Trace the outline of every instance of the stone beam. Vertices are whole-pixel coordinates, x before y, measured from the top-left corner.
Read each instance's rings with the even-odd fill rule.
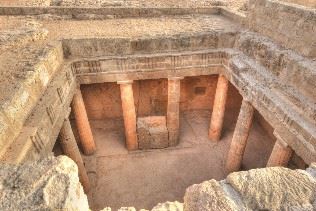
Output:
[[[67,117],[64,121],[63,125],[60,132],[59,137],[60,142],[63,152],[69,157],[77,164],[78,168],[79,179],[86,193],[89,192],[90,188],[90,184],[88,176],[78,147],[72,130],[71,125],[68,118]]]
[[[84,152],[84,154],[89,155],[93,154],[95,152],[96,148],[90,125],[86,111],[83,99],[81,92],[82,91],[78,88],[74,96],[72,103],[72,107],[75,118],[76,124],[78,131],[80,139],[81,144]]]
[[[293,151],[288,145],[280,136],[275,133],[274,133],[277,138],[277,139],[274,146],[268,161],[267,163],[267,167],[281,166],[286,167],[293,153]]]
[[[245,100],[243,100],[238,118],[229,150],[226,162],[226,172],[229,173],[237,171],[239,171],[241,166],[242,161],[248,138],[252,123],[254,111],[254,107],[248,102]]]
[[[125,128],[126,144],[128,150],[136,150],[138,149],[138,145],[136,127],[136,113],[135,106],[134,102],[133,89],[132,85],[133,81],[119,81],[118,83],[120,86],[121,96],[123,115]]]
[[[184,78],[181,77],[173,77],[168,79],[168,95],[167,116],[167,125],[169,136],[169,146],[175,146],[178,144],[179,140],[179,126],[180,110],[179,106],[180,100],[180,80]]]
[[[209,131],[209,139],[213,141],[219,141],[221,134],[223,126],[225,110],[229,81],[226,79],[224,75],[219,75],[216,91],[215,97],[212,114]]]

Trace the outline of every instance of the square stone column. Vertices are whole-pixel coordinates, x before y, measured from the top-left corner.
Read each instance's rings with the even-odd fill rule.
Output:
[[[223,126],[225,110],[226,101],[227,97],[228,87],[229,82],[228,81],[225,77],[224,75],[219,75],[217,85],[216,91],[213,108],[212,114],[209,131],[209,139],[213,141],[219,141],[221,134]]]
[[[178,144],[179,140],[179,126],[180,110],[179,106],[180,100],[180,80],[184,78],[182,77],[173,77],[168,79],[168,96],[167,117],[167,125],[169,137],[169,146],[175,146]]]
[[[132,85],[133,81],[118,81],[120,82],[116,82],[120,85],[121,96],[123,115],[125,128],[126,144],[128,150],[136,150],[138,149],[138,145],[136,127],[136,112],[134,103],[133,90]]]
[[[81,92],[80,88],[78,88],[73,98],[72,103],[72,108],[75,118],[76,124],[78,131],[80,139],[81,144],[84,152],[84,154],[89,155],[93,154],[95,152],[96,148],[96,147],[92,133],[86,110]]]
[[[65,155],[69,157],[76,163],[78,167],[79,179],[86,193],[89,192],[90,188],[90,184],[88,176],[78,147],[68,118],[66,118],[63,124],[59,134],[59,138],[60,144]]]
[[[254,110],[253,106],[248,102],[244,100],[243,100],[238,118],[229,150],[226,162],[226,172],[229,173],[237,171],[239,171],[241,166],[242,161],[248,138],[250,130],[252,125]]]
[[[267,163],[267,167],[281,166],[286,167],[293,153],[293,151],[288,145],[278,134],[274,133],[277,138],[277,139],[274,146],[268,161]]]

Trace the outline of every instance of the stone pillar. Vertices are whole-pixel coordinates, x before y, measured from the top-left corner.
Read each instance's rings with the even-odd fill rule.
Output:
[[[293,151],[288,145],[285,141],[276,134],[275,134],[277,138],[271,154],[269,159],[267,163],[267,167],[282,166],[286,167],[290,159],[293,152]]]
[[[219,75],[216,91],[215,97],[212,114],[209,131],[209,139],[213,141],[219,141],[220,138],[223,125],[225,110],[228,88],[228,81],[225,77],[224,75]]]
[[[93,154],[95,152],[96,148],[91,129],[85,107],[81,92],[79,88],[78,87],[75,94],[72,102],[72,106],[73,112],[75,116],[76,125],[79,133],[80,140],[84,154],[89,155]]]
[[[136,112],[134,103],[133,90],[132,85],[133,81],[119,81],[118,84],[120,84],[121,97],[123,114],[125,128],[126,144],[128,150],[136,150],[138,149],[138,145],[136,127]]]
[[[252,105],[248,102],[244,100],[243,100],[238,118],[229,150],[226,163],[226,169],[227,173],[231,173],[232,172],[237,171],[240,169],[248,137],[251,128],[253,117],[254,109]]]
[[[88,178],[87,174],[81,155],[74,136],[68,117],[66,120],[65,118],[63,125],[59,134],[59,138],[62,149],[65,155],[69,157],[76,163],[78,167],[79,179],[86,193],[89,192],[90,188],[89,178]]]
[[[167,117],[167,125],[169,137],[169,146],[175,146],[178,144],[179,140],[179,126],[180,110],[179,106],[180,100],[180,80],[184,78],[181,77],[173,77],[168,79],[168,96]]]

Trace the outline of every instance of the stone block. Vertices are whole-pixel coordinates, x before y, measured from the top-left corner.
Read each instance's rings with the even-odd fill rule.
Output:
[[[273,168],[255,169],[248,171],[231,173],[227,178],[227,181],[240,195],[243,202],[249,210],[315,210],[316,180],[305,171],[299,170],[292,170],[281,167],[271,167]]]
[[[21,165],[17,165],[1,164],[0,167],[0,210],[73,210],[84,211],[89,210],[88,200],[79,181],[78,174],[78,169],[75,163],[70,158],[63,156],[58,157],[49,157],[32,163],[28,163]]]
[[[215,180],[209,180],[211,181],[206,181],[200,184],[196,184],[189,187],[186,191],[184,198],[184,211],[204,211],[208,210],[211,211],[222,210],[229,211],[240,210],[234,201],[228,196],[226,194],[223,188],[220,183]]]
[[[164,116],[150,116],[148,117],[144,117],[138,118],[137,122],[137,126],[138,142],[139,149],[150,149],[165,148],[169,146],[168,139],[168,132],[166,124],[166,117]]]

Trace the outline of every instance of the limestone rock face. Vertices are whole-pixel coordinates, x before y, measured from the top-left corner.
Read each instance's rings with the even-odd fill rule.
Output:
[[[52,157],[46,158],[42,160],[31,163],[27,163],[18,166],[5,164],[0,164],[0,210],[85,210],[89,210],[87,198],[79,181],[78,174],[78,170],[76,165],[69,157],[61,156],[56,158]]]
[[[209,180],[211,181],[206,181],[200,184],[191,186],[187,189],[184,198],[184,211],[199,211],[214,210],[231,211],[238,210],[237,206],[234,201],[227,196],[224,191],[219,182],[215,180]]]
[[[249,209],[254,210],[314,210],[316,207],[313,208],[313,204],[316,198],[316,180],[304,171],[298,170],[292,170],[280,167],[271,167],[273,168],[257,169],[248,171],[232,173],[227,177],[227,181],[236,191],[240,193],[243,201]]]
[[[188,211],[235,210],[269,210],[273,211],[284,210],[300,210],[309,211],[316,210],[316,166],[314,162],[306,171],[300,170],[292,170],[281,167],[275,167],[249,170],[249,171],[236,172],[229,174],[226,180],[218,182],[214,180],[207,181],[200,184],[189,187],[186,191],[184,199],[184,211]]]

